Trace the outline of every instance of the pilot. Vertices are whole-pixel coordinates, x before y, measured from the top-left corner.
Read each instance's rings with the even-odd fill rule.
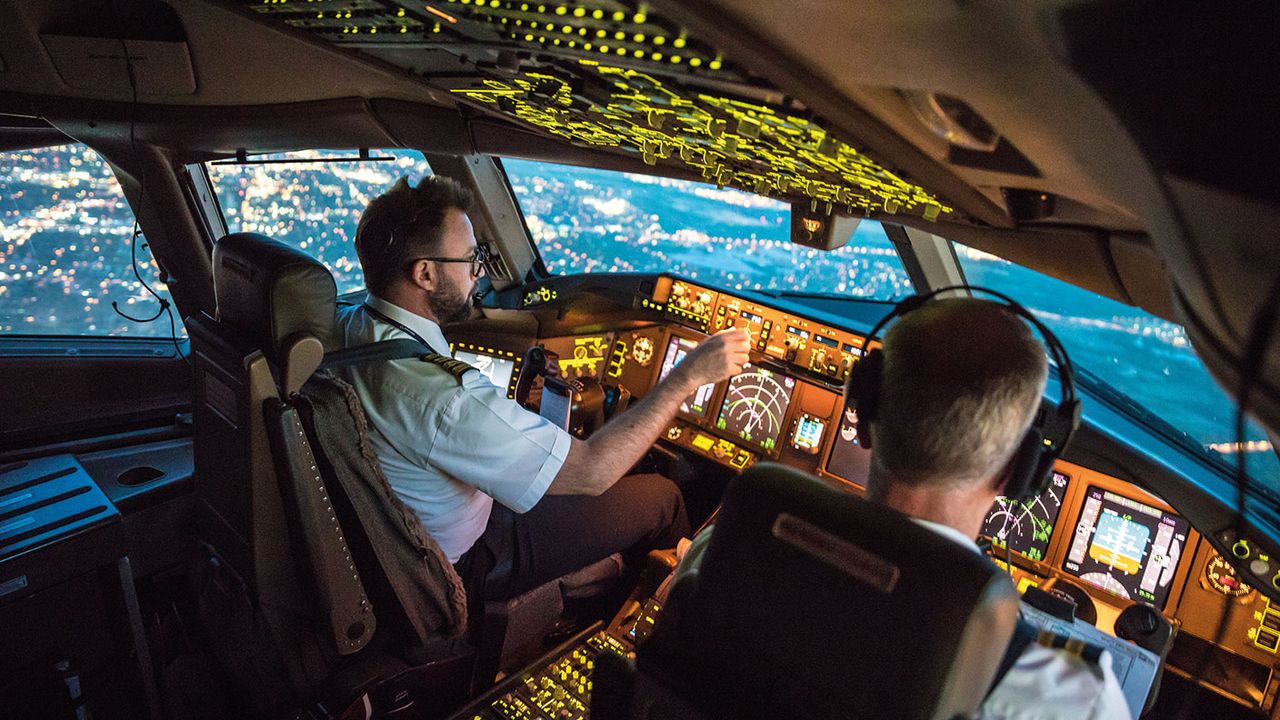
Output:
[[[1046,353],[1024,322],[995,302],[968,298],[931,301],[901,317],[884,337],[884,365],[876,420],[860,430],[870,432],[871,460],[866,498],[906,513],[924,527],[976,553],[976,539],[986,514],[1007,480],[1015,450],[1029,428],[1045,388],[1047,372]],[[983,703],[979,717],[1012,720],[1021,718],[1126,719],[1131,715],[1106,651],[1093,660],[1034,642],[1028,645]],[[695,572],[710,533],[702,533],[686,553],[676,577]]]
[[[340,310],[337,327],[346,347],[405,337],[417,340],[437,354],[429,361],[414,359],[360,365],[348,373],[369,419],[371,443],[391,487],[420,519],[458,571],[472,600],[511,597],[619,551],[641,559],[650,548],[673,547],[689,530],[682,498],[674,483],[659,475],[623,476],[642,457],[673,418],[683,398],[703,384],[721,380],[740,371],[748,359],[748,339],[741,330],[720,333],[705,341],[643,399],[584,441],[515,403],[478,371],[452,360],[442,327],[469,317],[475,283],[485,270],[469,217],[471,193],[447,177],[428,177],[412,188],[404,178],[368,205],[358,225],[355,241],[369,296],[365,303]]]

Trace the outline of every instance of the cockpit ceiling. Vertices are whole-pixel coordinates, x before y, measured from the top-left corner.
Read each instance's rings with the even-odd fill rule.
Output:
[[[516,0],[441,0],[428,4],[373,0],[327,1],[243,0],[242,5],[265,19],[380,58],[421,74],[430,85],[450,91],[460,103],[572,144],[634,156],[653,166],[669,166],[696,173],[706,182],[770,196],[809,200],[815,208],[857,214],[909,215],[931,221],[957,213],[952,204],[891,169],[851,139],[830,133],[823,120],[734,64],[714,48],[647,8],[605,0],[533,3]],[[433,69],[426,57],[443,52],[456,59]]]

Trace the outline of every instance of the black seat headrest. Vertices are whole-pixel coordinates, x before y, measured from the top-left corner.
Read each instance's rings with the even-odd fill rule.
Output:
[[[239,331],[250,342],[263,351],[269,361],[280,366],[287,364],[290,350],[300,338],[315,337],[328,348],[333,337],[336,309],[336,285],[331,273],[317,261],[294,247],[257,233],[235,233],[216,241],[213,252],[213,276],[219,321]]]
[[[698,573],[678,583],[651,640],[639,651],[638,666],[715,717],[948,718],[973,712],[985,695],[1016,622],[1019,602],[1011,581],[983,556],[915,523],[897,511],[837,490],[792,468],[761,462],[731,483]]]

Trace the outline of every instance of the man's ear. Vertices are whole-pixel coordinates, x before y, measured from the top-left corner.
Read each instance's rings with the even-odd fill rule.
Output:
[[[414,286],[426,291],[430,291],[434,290],[436,277],[435,277],[433,264],[425,260],[416,260],[408,269],[409,280]]]

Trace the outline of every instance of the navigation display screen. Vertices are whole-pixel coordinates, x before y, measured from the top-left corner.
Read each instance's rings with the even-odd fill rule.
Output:
[[[747,363],[743,372],[732,377],[715,426],[769,452],[775,449],[796,383],[793,378]]]
[[[1187,538],[1189,523],[1179,516],[1091,485],[1088,489],[1064,568],[1082,580],[1123,598],[1149,602],[1162,609]]]
[[[1068,484],[1068,477],[1055,471],[1046,490],[1028,503],[1017,502],[1002,496],[998,497],[984,520],[979,535],[990,538],[994,546],[1005,547],[1030,559],[1040,561],[1044,559]]]
[[[698,345],[697,341],[673,335],[670,339],[659,375],[659,382],[666,378],[673,368],[677,365]],[[700,418],[705,418],[710,408],[710,400],[715,388],[715,383],[701,385],[680,404],[680,412]]]
[[[846,408],[842,411],[837,431],[827,463],[826,472],[865,488],[868,481],[871,451],[857,443],[857,416],[855,411]]]
[[[478,370],[487,377],[496,386],[505,390],[509,385],[515,364],[513,360],[500,358],[488,355],[461,350],[457,350],[454,354],[455,359],[465,362]]]

